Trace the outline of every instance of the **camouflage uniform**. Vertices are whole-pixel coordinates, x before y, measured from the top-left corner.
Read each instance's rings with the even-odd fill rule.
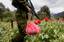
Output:
[[[28,14],[27,13],[28,13],[28,10],[26,7],[28,5],[28,0],[15,0],[15,1],[19,1],[18,4],[16,3],[15,5],[14,2],[12,4],[17,6],[15,6],[17,8],[17,12],[16,12],[16,20],[17,20],[18,27],[19,31],[22,37],[21,38],[23,40],[24,37],[25,37],[25,33],[23,31],[25,27],[26,24],[28,19]],[[14,1],[14,0],[13,0]],[[19,42],[19,41],[18,42]],[[23,41],[22,42],[23,42]]]

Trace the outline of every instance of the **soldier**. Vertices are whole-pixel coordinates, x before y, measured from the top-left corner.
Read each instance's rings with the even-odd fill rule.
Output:
[[[19,39],[18,41],[15,41],[15,42],[24,42],[24,38],[26,34],[24,32],[23,30],[24,30],[25,26],[27,24],[28,16],[30,15],[29,20],[31,19],[31,16],[32,14],[31,14],[31,9],[30,9],[30,6],[28,5],[28,0],[14,0],[12,1],[12,5],[17,8],[17,11],[15,15],[16,15],[16,20],[17,20],[18,28],[19,29],[19,33],[20,33],[21,37],[20,37],[21,39]],[[29,14],[27,14],[28,12]],[[14,42],[14,41],[13,42]]]

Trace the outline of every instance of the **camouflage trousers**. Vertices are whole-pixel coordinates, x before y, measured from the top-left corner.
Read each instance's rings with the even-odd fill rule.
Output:
[[[19,33],[20,33],[22,37],[21,38],[23,39],[25,35],[24,31],[23,31],[25,27],[25,26],[27,23],[28,17],[27,13],[21,10],[17,10],[15,17],[16,15],[17,26],[18,24]]]

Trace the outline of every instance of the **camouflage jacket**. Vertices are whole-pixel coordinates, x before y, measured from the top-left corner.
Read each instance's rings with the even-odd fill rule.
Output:
[[[13,0],[12,3],[12,5],[18,9],[23,9],[21,10],[27,11],[26,5],[28,5],[28,0]]]

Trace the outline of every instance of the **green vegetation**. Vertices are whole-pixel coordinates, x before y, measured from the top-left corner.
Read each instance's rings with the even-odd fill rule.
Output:
[[[28,42],[64,42],[64,23],[62,22],[63,23],[56,21],[58,22],[54,21],[47,22],[43,20],[40,25],[39,23],[40,28],[41,26],[41,32],[39,34],[35,35],[28,36],[27,34],[25,37],[25,41]],[[0,22],[0,42],[11,42],[12,37],[13,38],[19,33],[18,30],[16,22],[13,22],[13,28],[11,27],[11,23],[9,22]]]
[[[51,22],[48,22],[42,21],[42,23],[38,25],[41,27],[41,31],[40,34],[35,35],[31,36],[28,36],[27,34],[26,38],[25,36],[26,42],[64,42],[64,23],[54,22],[55,21]]]
[[[0,42],[10,42],[12,38],[14,38],[18,32],[18,29],[15,22],[14,23],[14,27],[12,29],[11,24],[10,22],[0,22]]]

